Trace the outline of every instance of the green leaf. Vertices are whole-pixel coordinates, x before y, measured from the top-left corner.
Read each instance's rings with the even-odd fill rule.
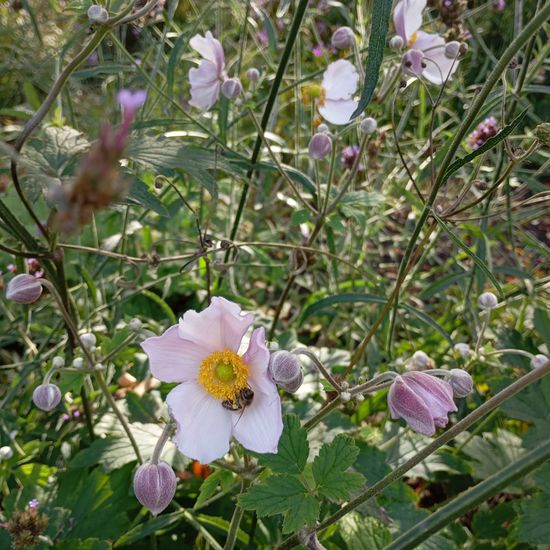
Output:
[[[518,541],[535,545],[542,544],[547,544],[550,540],[550,521],[547,520],[550,518],[550,494],[538,494],[527,500],[523,500],[520,505],[521,511],[518,520]]]
[[[291,216],[291,224],[294,225],[298,225],[302,223],[304,223],[310,220],[311,219],[311,215],[309,210],[305,209],[301,209],[301,210],[294,211]]]
[[[168,527],[176,525],[181,519],[185,511],[181,510],[176,512],[175,512],[150,519],[144,523],[139,524],[135,527],[122,535],[115,543],[112,547],[116,548],[133,543],[147,536],[160,530],[166,532]]]
[[[380,521],[372,517],[362,517],[358,512],[353,512],[343,517],[339,523],[340,529],[340,534],[346,543],[349,550],[381,550],[387,546],[391,541],[391,535],[389,529]]]
[[[66,539],[55,543],[55,548],[58,550],[72,550],[76,549],[81,550],[110,550],[112,547],[111,543],[108,541],[95,538],[88,538],[84,540],[80,539]]]
[[[352,115],[353,119],[362,113],[368,105],[373,95],[377,84],[389,27],[389,23],[392,9],[393,0],[379,0],[371,4],[371,26],[366,66],[365,69],[365,78],[361,95],[358,106]]]
[[[494,136],[490,137],[482,146],[463,157],[457,160],[451,164],[445,173],[443,180],[444,182],[449,178],[451,174],[480,155],[491,149],[506,138],[522,121],[527,113],[528,109],[525,109],[508,125],[504,127],[501,131]]]
[[[287,533],[297,531],[305,525],[313,526],[319,516],[319,502],[311,495],[306,487],[295,477],[284,474],[271,476],[261,483],[253,486],[245,493],[239,496],[238,500],[241,507],[247,510],[255,510],[260,517],[284,514],[283,532]]]
[[[275,454],[264,454],[259,457],[260,464],[271,469],[274,473],[298,474],[302,472],[306,464],[309,453],[309,447],[306,430],[301,427],[299,418],[295,415],[285,415],[283,420],[284,428],[278,444],[278,452]]]
[[[128,195],[123,202],[133,204],[137,204],[145,208],[153,211],[163,217],[169,217],[168,211],[156,195],[151,192],[148,187],[147,184],[138,178],[134,177],[132,181],[132,185]]]
[[[512,502],[504,502],[490,509],[480,509],[475,515],[472,522],[472,529],[477,538],[495,540],[501,537],[505,537],[508,531],[506,524],[514,520],[516,514],[514,510],[514,506]]]
[[[312,467],[312,471],[319,493],[328,498],[333,500],[349,498],[352,492],[362,486],[364,482],[364,478],[361,474],[353,472],[346,472],[347,468],[351,466],[355,460],[359,451],[352,438],[343,434],[338,434],[331,443],[323,445],[318,455],[314,460]]]
[[[536,309],[534,313],[534,317],[533,319],[536,330],[541,337],[550,349],[550,317],[548,314],[548,312],[542,309]]]
[[[445,222],[438,216],[432,212],[433,217],[434,217],[448,237],[473,260],[477,267],[479,267],[491,282],[497,291],[501,298],[504,298],[504,294],[502,288],[486,263],[480,258],[458,237],[450,230]]]
[[[228,471],[220,469],[207,477],[202,483],[198,497],[193,508],[195,509],[214,496],[219,486],[221,486],[222,490],[227,488],[233,480],[233,474]]]

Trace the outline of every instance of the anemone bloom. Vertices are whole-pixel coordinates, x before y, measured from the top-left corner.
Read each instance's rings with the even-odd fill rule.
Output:
[[[318,110],[322,117],[329,122],[338,125],[343,125],[349,122],[354,111],[357,109],[358,102],[352,98],[357,89],[359,76],[355,68],[352,63],[346,60],[341,59],[328,65],[324,73],[319,96],[317,100]]]
[[[192,311],[186,312],[177,325],[171,327],[161,336],[147,339],[141,344],[149,358],[150,368],[154,376],[163,381],[180,383],[168,395],[166,401],[178,428],[173,441],[184,454],[205,464],[223,456],[229,449],[231,436],[235,437],[247,449],[260,453],[275,453],[282,429],[281,405],[276,386],[268,373],[269,353],[265,345],[264,328],[257,328],[252,332],[247,351],[242,355],[238,354],[242,340],[254,320],[252,314],[242,315],[239,305],[216,296],[209,307],[199,313]],[[243,404],[241,398],[245,390],[250,397],[251,389],[254,395]]]
[[[213,37],[212,33],[208,31],[204,37],[198,34],[193,37],[190,41],[190,46],[202,56],[199,67],[190,69],[189,74],[189,79],[191,87],[191,99],[189,103],[193,106],[203,110],[208,110],[215,104],[219,97],[222,84],[226,77],[225,68],[225,57],[223,48],[220,42]]]
[[[445,427],[448,422],[448,413],[458,410],[453,400],[453,391],[451,385],[445,381],[420,371],[409,371],[400,376],[397,376],[392,384],[388,393],[388,404],[392,419],[403,418],[409,425],[415,431],[428,436],[434,435],[436,427]]]
[[[458,60],[446,57],[445,52],[446,43],[444,38],[438,34],[424,32],[419,30],[422,24],[422,12],[426,6],[427,0],[400,0],[395,7],[393,16],[395,29],[409,49],[403,57],[403,67],[407,73],[417,76],[422,76],[432,83],[440,85],[457,70]]]

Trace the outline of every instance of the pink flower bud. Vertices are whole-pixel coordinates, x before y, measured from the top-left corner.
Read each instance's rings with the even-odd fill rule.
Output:
[[[370,117],[367,117],[361,122],[360,127],[361,131],[365,134],[372,134],[377,128],[377,122],[374,118]]]
[[[498,304],[497,298],[494,293],[489,292],[485,292],[480,295],[478,299],[478,304],[480,308],[484,310],[491,309],[495,308]]]
[[[420,77],[426,65],[424,61],[424,55],[421,50],[411,49],[405,53],[402,59],[402,65],[403,71],[407,74]]]
[[[332,36],[331,41],[332,46],[339,50],[347,49],[353,46],[355,39],[354,33],[351,28],[347,27],[340,27],[334,32]]]
[[[533,369],[539,368],[543,365],[549,360],[548,357],[542,354],[537,354],[533,356],[533,357],[530,364]]]
[[[61,390],[54,384],[48,383],[50,384],[42,384],[36,387],[33,393],[33,397],[32,398],[35,405],[40,409],[48,412],[54,409],[61,401]]]
[[[389,47],[394,50],[396,50],[401,49],[404,45],[404,41],[402,37],[398,35],[394,35],[390,40],[389,43]]]
[[[107,10],[101,6],[94,4],[88,8],[87,13],[90,24],[103,24],[108,21],[109,17]]]
[[[253,68],[249,68],[246,72],[246,77],[248,81],[253,82],[257,82],[260,78],[260,73],[258,69],[251,67]]]
[[[473,390],[473,381],[471,375],[467,372],[461,369],[451,369],[450,373],[449,382],[452,388],[454,397],[460,398],[465,397],[470,394]]]
[[[327,134],[323,133],[316,133],[311,139],[309,143],[309,153],[311,157],[315,160],[321,160],[332,152],[332,140]]]
[[[240,80],[237,78],[227,78],[223,83],[221,87],[221,91],[223,95],[229,99],[234,99],[241,94],[243,89]]]
[[[6,291],[6,297],[8,300],[12,300],[20,304],[29,304],[35,302],[41,296],[43,288],[40,282],[34,277],[28,274],[19,274],[9,281]]]
[[[435,365],[434,361],[424,352],[418,349],[413,355],[411,359],[410,368],[418,370],[424,370],[429,368],[433,368]]]
[[[457,59],[460,53],[460,48],[461,44],[457,41],[451,41],[446,44],[444,52],[445,53],[445,57],[449,59]]]
[[[176,490],[177,480],[175,473],[165,461],[161,461],[157,464],[147,463],[141,465],[136,471],[133,482],[134,492],[137,498],[142,505],[150,510],[153,515],[157,515],[161,512],[169,505],[173,498]]]
[[[296,355],[290,352],[281,350],[271,354],[269,365],[269,371],[274,382],[279,386],[292,393],[297,392],[303,381],[303,374],[300,363]]]
[[[433,436],[437,427],[445,427],[448,421],[448,413],[458,410],[453,401],[453,391],[451,386],[448,382],[419,371],[411,371],[396,377],[388,393],[388,404],[392,419],[403,418],[414,431],[429,436]]]
[[[133,114],[135,110],[145,103],[147,96],[147,92],[144,90],[137,90],[133,92],[127,89],[121,89],[117,95],[117,100],[120,106],[124,108],[125,112]]]
[[[472,351],[469,345],[465,343],[458,343],[454,345],[454,351],[464,359],[466,359],[472,352]]]

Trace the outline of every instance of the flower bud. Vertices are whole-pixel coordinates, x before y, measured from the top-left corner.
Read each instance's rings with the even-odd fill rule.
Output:
[[[142,321],[138,318],[133,318],[129,321],[128,325],[130,329],[136,332],[138,332],[142,327]]]
[[[445,57],[449,59],[455,59],[459,57],[461,44],[457,41],[451,41],[446,44],[444,52],[445,53]]]
[[[355,41],[355,37],[353,32],[351,28],[347,27],[340,27],[334,32],[332,36],[331,41],[332,46],[339,50],[346,49],[352,47]]]
[[[50,411],[56,407],[61,401],[61,390],[54,384],[48,383],[50,384],[42,384],[36,387],[33,393],[33,397],[32,398],[35,405],[40,409],[44,411]]]
[[[468,357],[471,353],[471,349],[468,344],[464,343],[458,343],[454,345],[454,351],[464,359]]]
[[[473,382],[472,378],[469,373],[461,369],[451,369],[449,378],[449,382],[452,388],[454,397],[459,398],[465,397],[470,394],[473,390]]]
[[[134,477],[133,484],[134,492],[136,497],[142,505],[150,510],[152,514],[156,516],[161,512],[169,505],[173,498],[176,490],[177,481],[175,473],[169,465],[161,460],[158,464],[146,463],[141,465],[137,470]]]
[[[85,333],[81,335],[80,334],[80,339],[83,346],[89,350],[95,346],[97,340],[95,335],[92,333]]]
[[[281,387],[292,393],[296,392],[303,382],[303,374],[300,363],[296,355],[287,351],[282,350],[271,353],[268,369],[271,376],[274,382]]]
[[[223,83],[221,87],[221,91],[224,96],[229,99],[234,99],[241,94],[243,89],[240,80],[237,78],[227,78]]]
[[[538,355],[534,355],[530,362],[531,368],[535,369],[540,367],[546,363],[549,360],[548,357],[543,354],[536,354]]]
[[[320,123],[316,130],[316,133],[326,133],[330,134],[330,130],[327,124],[323,123]]]
[[[108,21],[109,17],[107,10],[101,6],[94,4],[88,8],[87,14],[90,24],[103,24]]]
[[[43,288],[38,279],[31,275],[27,274],[21,274],[16,276],[8,282],[6,293],[6,298],[20,304],[29,304],[35,302],[41,296]]]
[[[65,361],[63,357],[59,356],[55,356],[52,360],[52,366],[54,369],[58,369],[64,367],[65,363]]]
[[[249,68],[246,72],[246,77],[249,82],[257,82],[260,78],[260,74],[259,70],[253,67]]]
[[[361,121],[360,127],[361,131],[365,134],[372,134],[377,128],[377,122],[374,118],[370,117],[368,117]]]
[[[320,160],[324,158],[332,152],[332,140],[327,134],[323,133],[318,133],[311,137],[309,144],[309,153],[311,157],[315,160]]]
[[[347,392],[341,392],[340,394],[340,398],[343,403],[349,402],[351,399],[351,393]]]
[[[3,446],[1,447],[0,448],[0,461],[5,460],[10,460],[13,456],[13,451],[11,447],[7,446]]]
[[[84,359],[82,357],[78,357],[74,359],[72,363],[73,367],[78,369],[83,368],[84,363]]]
[[[485,292],[480,295],[478,299],[478,306],[483,310],[487,310],[495,308],[498,304],[497,298],[494,293],[489,292]]]
[[[411,367],[417,370],[422,370],[434,367],[434,361],[424,352],[418,349],[413,355],[411,359]]]
[[[390,49],[396,50],[401,49],[404,45],[404,41],[402,37],[398,35],[395,35],[390,39],[389,44]]]

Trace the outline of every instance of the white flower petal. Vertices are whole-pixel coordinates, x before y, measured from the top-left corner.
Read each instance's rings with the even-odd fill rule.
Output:
[[[428,80],[434,84],[440,85],[449,79],[457,70],[459,61],[454,59],[449,59],[445,54],[445,45],[425,52],[425,59],[426,67],[423,71],[422,75]]]
[[[269,376],[267,370],[269,362],[270,354],[265,344],[265,331],[263,326],[254,330],[251,336],[248,349],[243,356],[243,360],[249,367],[249,377],[253,384],[261,391],[267,394],[272,393],[272,388],[276,386]]]
[[[178,325],[174,325],[165,331],[161,336],[148,338],[141,345],[148,356],[150,369],[153,375],[160,380],[166,382],[183,382],[197,378],[202,360],[210,354],[209,348],[179,337],[178,333],[179,329]]]
[[[327,99],[332,100],[350,99],[357,89],[359,76],[355,68],[352,63],[346,60],[341,59],[337,61],[329,64],[323,75],[322,87],[324,88]]]
[[[350,122],[351,116],[357,107],[358,103],[357,101],[349,99],[350,100],[341,100],[337,101],[331,100],[325,100],[324,105],[318,108],[319,112],[324,119],[333,124],[338,125],[343,125]]]
[[[212,352],[217,351],[229,350],[237,352],[242,339],[253,321],[253,314],[242,315],[240,306],[221,297],[213,297],[210,306],[199,313],[192,310],[185,313],[179,324],[179,336],[209,348]]]
[[[201,386],[193,381],[177,385],[168,395],[166,401],[171,415],[177,423],[177,431],[173,441],[183,454],[202,463],[207,464],[225,455],[229,451],[232,419],[231,417],[234,413],[223,408],[220,401],[205,392]]]
[[[232,412],[233,436],[246,448],[257,453],[276,453],[279,439],[283,428],[281,406],[280,399],[275,385],[272,381],[269,393],[264,393],[263,389],[257,388],[251,378],[250,385],[255,394],[252,403],[241,412]]]
[[[410,40],[413,34],[418,31],[422,24],[422,12],[426,6],[427,0],[400,0],[395,7],[393,17],[395,29],[398,35],[402,37],[406,43]]]
[[[198,68],[192,68],[189,72],[189,80],[191,88],[191,97],[190,104],[195,107],[205,110],[209,109],[215,104],[219,97],[221,86],[221,80],[219,79],[215,65],[209,61],[203,60],[200,64]]]
[[[198,34],[191,38],[189,43],[191,47],[201,55],[205,59],[213,63],[216,67],[218,72],[219,77],[225,66],[224,59],[224,52],[221,43],[213,37],[212,33],[209,30],[204,37]]]

